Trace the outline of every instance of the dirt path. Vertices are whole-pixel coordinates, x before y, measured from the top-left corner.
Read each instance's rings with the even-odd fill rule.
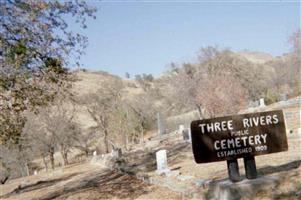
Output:
[[[181,199],[181,195],[164,188],[159,188],[159,187],[146,184],[141,181],[130,176],[110,171],[106,169],[101,169],[100,167],[87,164],[80,164],[82,165],[73,166],[66,169],[61,174],[32,176],[10,182],[6,185],[0,187],[1,194],[0,199],[18,199],[22,200],[37,199],[41,200],[56,199],[62,200],[63,199],[68,199],[72,200],[81,199],[147,199]],[[15,183],[24,181],[28,183],[21,186]]]

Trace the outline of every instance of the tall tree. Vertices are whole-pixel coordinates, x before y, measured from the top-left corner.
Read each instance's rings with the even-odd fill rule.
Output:
[[[25,122],[25,117],[22,112],[29,109],[34,110],[38,107],[46,104],[53,99],[57,92],[57,88],[67,84],[70,74],[65,66],[73,64],[78,64],[79,58],[87,44],[87,38],[69,29],[66,17],[70,16],[74,18],[81,28],[86,28],[86,21],[87,17],[94,17],[95,8],[88,6],[86,2],[69,0],[65,1],[55,1],[41,0],[37,1],[25,0],[8,0],[0,2],[0,107],[1,111],[0,116],[0,140],[1,144],[7,144],[10,140],[14,143],[18,143],[18,139]],[[76,62],[71,63],[70,58]]]

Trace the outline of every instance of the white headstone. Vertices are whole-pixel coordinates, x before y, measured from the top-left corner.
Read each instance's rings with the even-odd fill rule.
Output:
[[[260,98],[259,103],[259,107],[264,107],[265,105],[264,98]]]
[[[156,152],[156,156],[157,168],[157,172],[159,173],[163,173],[169,171],[167,161],[167,154],[166,150],[158,150],[160,151]]]
[[[301,138],[301,127],[299,128],[298,129],[298,134]]]
[[[183,125],[179,125],[179,132],[182,133],[183,133],[183,132],[185,128],[185,126]]]
[[[122,156],[122,152],[121,148],[115,148],[117,149],[112,149],[111,156],[116,158],[120,158]]]
[[[192,143],[191,134],[191,130],[192,129],[188,128],[189,139],[188,142],[191,143]]]
[[[38,174],[37,170],[34,170],[34,175],[37,175]]]
[[[97,151],[94,151],[93,154],[93,156],[97,156]]]

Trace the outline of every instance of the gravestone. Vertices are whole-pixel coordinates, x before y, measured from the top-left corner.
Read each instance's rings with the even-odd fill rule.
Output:
[[[265,105],[264,98],[260,98],[259,103],[259,107],[265,107]]]
[[[165,150],[160,150],[156,152],[156,158],[157,168],[156,172],[159,174],[160,174],[170,171],[168,168],[167,159],[167,151]]]
[[[191,132],[190,128],[186,128],[188,129],[184,129],[182,133],[183,139],[185,141],[191,143]]]
[[[164,120],[160,113],[157,114],[157,119],[158,133],[159,136],[166,134],[166,128]]]
[[[112,150],[111,155],[112,157],[116,158],[120,158],[122,156],[122,152],[121,148],[116,148]]]
[[[38,171],[36,170],[34,170],[34,175],[37,175],[38,173]]]
[[[93,156],[97,156],[97,151],[94,151],[93,154]]]
[[[185,126],[183,125],[179,125],[179,133],[181,133],[182,134],[185,129]]]

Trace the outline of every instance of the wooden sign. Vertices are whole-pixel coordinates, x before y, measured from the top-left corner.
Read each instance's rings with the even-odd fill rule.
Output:
[[[283,113],[280,109],[276,111],[262,112],[230,116],[208,119],[193,121],[191,124],[191,129],[192,145],[194,157],[197,163],[204,163],[234,159],[250,156],[254,156],[285,151],[289,150],[288,149],[285,124]]]

